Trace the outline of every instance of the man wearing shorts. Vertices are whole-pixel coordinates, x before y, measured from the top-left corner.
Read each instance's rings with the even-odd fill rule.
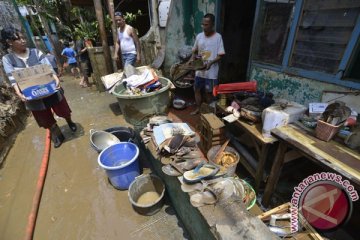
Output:
[[[79,54],[80,66],[82,73],[83,77],[79,84],[82,87],[88,87],[90,86],[89,81],[89,76],[90,78],[92,72],[92,68],[89,56],[88,49],[89,48],[93,47],[91,42],[86,36],[84,39],[80,39],[77,43],[76,45],[78,54]]]
[[[213,87],[218,85],[218,76],[219,66],[218,62],[225,53],[222,37],[220,34],[215,31],[215,15],[208,13],[203,17],[202,22],[202,26],[203,32],[199,33],[196,37],[195,43],[193,49],[192,48],[193,53],[190,62],[194,61],[195,57],[201,58],[204,64],[203,69],[196,71],[194,89],[195,93],[196,109],[190,114],[192,115],[199,114],[199,108],[202,102],[202,93],[204,92],[206,98],[206,102],[210,102],[212,98]]]
[[[75,76],[80,73],[77,63],[76,56],[76,52],[70,46],[69,42],[65,41],[64,44],[65,47],[62,52],[61,55],[67,59],[67,63],[70,67],[71,72],[73,75],[73,77],[77,77]]]

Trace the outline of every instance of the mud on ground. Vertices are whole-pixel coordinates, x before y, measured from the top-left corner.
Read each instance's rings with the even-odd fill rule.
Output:
[[[16,135],[24,126],[25,121],[28,114],[23,103],[17,96],[14,91],[14,89],[10,86],[2,85],[4,86],[0,86],[0,168],[14,140]]]

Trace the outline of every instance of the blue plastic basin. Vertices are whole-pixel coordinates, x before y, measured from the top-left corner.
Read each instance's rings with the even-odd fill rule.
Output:
[[[98,157],[98,163],[102,168],[106,170],[107,175],[111,183],[115,188],[123,190],[128,189],[129,186],[135,179],[140,173],[138,157],[139,153],[139,148],[134,144],[130,142],[122,142],[110,146],[106,148],[102,151]]]

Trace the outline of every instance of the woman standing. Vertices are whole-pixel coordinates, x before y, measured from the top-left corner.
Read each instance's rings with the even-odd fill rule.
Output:
[[[52,76],[56,82],[57,91],[53,94],[44,98],[35,100],[27,100],[12,75],[12,71],[41,64],[47,64],[52,66],[44,54],[36,48],[29,49],[26,44],[26,40],[20,31],[12,27],[7,27],[2,30],[1,33],[3,44],[9,53],[2,58],[4,69],[16,93],[25,104],[26,108],[31,111],[35,119],[39,126],[51,130],[51,137],[55,148],[59,147],[64,140],[64,137],[54,118],[52,111],[56,113],[57,115],[66,119],[68,125],[73,132],[77,131],[77,126],[71,119],[71,110],[61,90],[59,78],[57,76],[54,71]]]

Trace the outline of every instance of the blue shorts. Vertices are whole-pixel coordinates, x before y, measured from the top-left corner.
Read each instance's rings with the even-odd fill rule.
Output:
[[[122,61],[123,67],[124,67],[129,64],[134,66],[136,62],[137,55],[132,53],[124,53],[126,54],[122,54]]]
[[[211,79],[203,78],[196,76],[195,78],[194,89],[197,90],[204,91],[208,93],[212,93],[213,91],[213,87],[219,84],[217,79]]]

